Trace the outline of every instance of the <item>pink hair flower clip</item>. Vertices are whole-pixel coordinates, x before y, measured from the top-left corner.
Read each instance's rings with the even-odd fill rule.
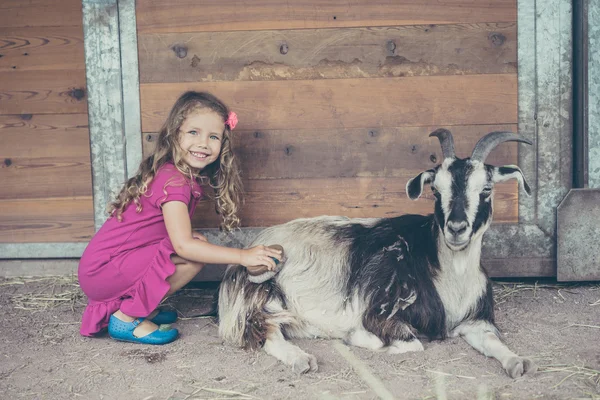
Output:
[[[230,127],[230,130],[233,130],[237,124],[238,122],[238,118],[236,113],[232,111],[231,111],[228,116],[228,118],[226,122],[224,123]]]

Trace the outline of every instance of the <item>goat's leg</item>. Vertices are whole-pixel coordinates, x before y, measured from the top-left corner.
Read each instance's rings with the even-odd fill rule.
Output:
[[[263,349],[267,353],[281,361],[285,364],[291,366],[293,371],[300,373],[304,373],[312,371],[317,371],[318,367],[316,359],[314,356],[305,352],[298,347],[287,341],[285,339],[279,327],[269,329]]]
[[[419,340],[415,338],[410,340],[394,340],[391,345],[386,346],[381,339],[374,334],[366,330],[361,328],[352,331],[345,339],[346,343],[354,346],[361,347],[376,351],[386,351],[390,354],[398,354],[416,351],[422,351],[424,350],[423,346]]]
[[[400,354],[408,352],[413,352],[424,351],[424,348],[422,344],[419,340],[415,338],[415,339],[407,341],[401,340],[395,340],[387,349],[388,354]]]
[[[537,366],[529,359],[521,357],[510,350],[499,338],[497,329],[494,325],[486,321],[477,321],[465,323],[456,328],[455,333],[459,334],[474,348],[486,356],[495,358],[500,362],[507,373],[512,378],[516,378],[528,373],[533,373],[537,370]]]
[[[358,347],[369,349],[374,351],[378,351],[383,349],[384,345],[383,341],[374,334],[362,328],[352,330],[344,340],[347,344]]]

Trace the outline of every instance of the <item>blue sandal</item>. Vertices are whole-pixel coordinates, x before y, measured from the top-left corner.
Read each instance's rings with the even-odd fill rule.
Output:
[[[150,321],[158,325],[172,324],[173,323],[177,321],[178,317],[178,316],[177,312],[171,311],[159,311],[157,315],[153,318]]]
[[[108,333],[114,340],[129,342],[146,344],[159,345],[170,343],[177,339],[179,333],[177,329],[171,329],[164,331],[160,328],[149,334],[142,337],[136,337],[133,333],[134,329],[144,320],[143,318],[137,319],[132,322],[126,322],[122,321],[113,315],[111,315],[108,327]]]

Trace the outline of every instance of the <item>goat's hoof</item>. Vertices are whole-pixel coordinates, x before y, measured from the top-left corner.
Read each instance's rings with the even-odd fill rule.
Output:
[[[292,366],[292,370],[300,374],[317,371],[318,370],[318,366],[317,362],[316,357],[310,354],[304,353],[303,355],[299,356],[293,361]]]
[[[387,349],[388,354],[400,354],[410,352],[415,352],[424,351],[424,348],[422,344],[418,339],[415,339],[411,341],[400,341],[398,340],[393,342]]]
[[[526,374],[534,374],[537,370],[537,365],[532,361],[530,359],[518,357],[513,357],[506,363],[505,369],[508,375],[513,379],[518,378]]]

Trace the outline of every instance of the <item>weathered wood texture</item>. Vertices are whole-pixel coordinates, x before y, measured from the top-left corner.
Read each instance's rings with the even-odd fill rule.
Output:
[[[86,197],[40,198],[32,199],[0,200],[0,242],[7,243],[34,242],[85,242],[90,240],[94,232],[92,196]]]
[[[350,217],[392,217],[407,213],[430,214],[433,209],[433,197],[428,193],[417,201],[412,201],[406,196],[405,189],[406,182],[415,175],[407,175],[390,178],[350,178],[251,180],[245,180],[246,205],[240,215],[244,226],[255,227],[263,227],[286,222],[294,218],[311,217],[322,215],[344,215]],[[496,186],[494,219],[498,222],[517,222],[518,193],[515,183],[500,184]],[[213,201],[203,200],[198,206],[193,219],[194,228],[212,228],[219,225],[219,216],[215,214]]]
[[[81,26],[82,12],[82,5],[81,0],[29,0],[25,1],[21,0],[2,0],[0,3],[0,27],[32,27]]]
[[[419,75],[447,75],[493,73],[516,73],[516,23],[403,26],[338,29],[272,30],[241,32],[141,33],[138,42],[141,83],[255,80],[325,79],[410,76]]]
[[[91,174],[81,2],[77,0],[32,0],[28,1],[7,0],[0,2],[0,142],[0,180],[4,189],[0,192],[0,243],[73,242],[87,242],[93,233],[93,214],[91,192]]]
[[[188,0],[175,1],[153,0],[138,0],[137,5],[138,32],[142,33],[153,32],[182,32],[292,29],[379,26],[470,23],[489,22],[516,22],[516,2],[512,0],[428,0],[416,1],[360,0],[351,2],[327,1],[304,1],[284,2],[277,0],[262,0],[247,2],[234,1]]]
[[[21,114],[25,113],[40,114],[87,113],[87,102],[85,74],[84,70],[37,70],[0,72],[0,114]]]
[[[303,128],[308,129],[401,126],[414,126],[496,124],[511,124],[517,122],[517,76],[510,74],[488,74],[483,75],[432,76],[395,78],[347,79],[325,80],[249,82],[245,81],[223,82],[151,84],[141,85],[142,130],[146,132],[158,131],[177,97],[186,90],[203,90],[215,93],[240,116],[239,129],[282,129]]]
[[[0,167],[0,182],[10,190],[0,191],[0,199],[29,199],[41,197],[48,198],[79,196],[91,196],[91,186],[90,181],[91,173],[89,151],[89,134],[86,114],[60,114],[56,115],[16,115],[0,116],[0,139],[3,144],[0,150],[0,159],[3,163]]]
[[[433,167],[442,160],[441,149],[437,138],[431,138],[427,135],[437,127],[407,127],[400,128],[365,129],[287,130],[235,131],[234,142],[234,152],[239,159],[245,179],[286,179],[356,177],[405,177]],[[516,125],[480,125],[476,126],[459,126],[451,127],[455,137],[456,152],[459,157],[467,157],[478,139],[489,132],[497,130],[516,131]],[[487,158],[486,163],[493,165],[517,164],[517,144],[507,143],[496,148]],[[144,134],[144,156],[148,155],[152,150],[156,141],[156,134]]]
[[[187,89],[214,93],[238,113],[240,121],[234,146],[242,167],[246,190],[246,204],[241,215],[244,226],[268,226],[295,218],[325,214],[340,214],[357,217],[377,217],[431,211],[431,199],[409,202],[404,192],[407,179],[440,161],[439,143],[426,135],[441,125],[455,131],[458,153],[466,156],[480,136],[494,129],[517,130],[517,52],[516,1],[494,0],[477,2],[449,1],[398,2],[359,0],[350,5],[332,1],[283,3],[273,0],[264,0],[247,3],[231,2],[137,0],[137,10],[140,87],[144,155],[149,154],[158,131],[176,98]],[[517,222],[518,187],[513,183],[497,187],[495,221]],[[219,226],[210,200],[201,202],[193,222],[199,229]],[[510,144],[499,147],[488,161],[494,164],[509,164],[517,162],[517,146]]]
[[[0,28],[0,72],[15,70],[19,71],[36,70],[83,70],[83,32],[81,26],[61,26],[57,27],[11,28]]]
[[[244,173],[247,202],[241,215],[244,226],[266,226],[285,222],[296,217],[308,217],[326,214],[345,215],[356,217],[375,217],[396,216],[407,212],[430,213],[432,209],[432,198],[428,193],[422,201],[410,202],[405,193],[406,182],[420,172],[437,164],[442,156],[437,138],[427,137],[434,127],[410,127],[405,128],[316,130],[238,131],[234,147]],[[515,182],[496,186],[494,219],[498,222],[518,222],[518,191]],[[517,125],[495,125],[491,126],[454,126],[457,154],[462,157],[468,156],[475,142],[487,132],[497,130],[515,130]],[[194,226],[205,228],[218,226],[219,220],[211,200],[204,200],[199,206],[194,218]],[[517,160],[517,145],[508,142],[496,148],[486,160],[493,165],[515,164]],[[149,154],[155,142],[156,134],[146,134],[144,140],[145,154]]]

